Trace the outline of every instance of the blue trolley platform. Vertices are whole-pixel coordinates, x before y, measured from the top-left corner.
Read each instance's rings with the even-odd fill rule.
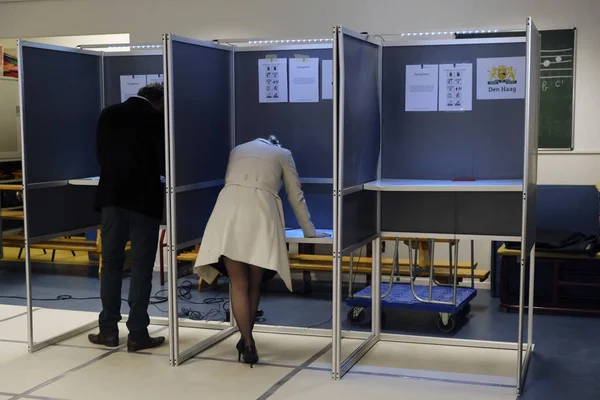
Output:
[[[457,287],[456,302],[456,306],[450,305],[422,302],[416,299],[411,290],[410,284],[406,283],[394,283],[390,294],[381,300],[381,307],[384,309],[406,309],[410,310],[436,312],[440,314],[440,320],[438,324],[439,329],[445,332],[453,331],[455,324],[453,317],[460,314],[466,315],[470,310],[470,301],[477,296],[477,290],[472,288]],[[370,286],[354,294],[354,296],[363,296],[368,298],[347,297],[346,304],[354,308],[347,314],[352,324],[351,315],[354,309],[365,308],[371,307],[371,286]],[[453,298],[453,288],[444,286],[434,286],[432,289],[432,300],[447,302],[452,302]],[[429,299],[429,286],[415,285],[414,288],[417,295],[423,299]],[[389,283],[381,283],[381,294],[387,293],[389,285]],[[448,316],[448,320],[443,322],[441,317],[444,313]]]

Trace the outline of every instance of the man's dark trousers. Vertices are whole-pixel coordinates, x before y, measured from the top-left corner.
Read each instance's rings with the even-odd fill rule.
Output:
[[[101,227],[102,254],[101,295],[103,309],[99,318],[99,327],[102,334],[109,335],[118,334],[118,323],[121,319],[120,309],[121,301],[122,276],[125,262],[125,249],[127,242],[131,239],[131,252],[130,256],[131,278],[128,301],[130,309],[127,325],[129,332],[129,338],[133,340],[140,340],[148,337],[149,316],[148,311],[149,300],[151,293],[154,264],[157,250],[160,221],[149,216],[132,211],[117,207],[103,207]]]

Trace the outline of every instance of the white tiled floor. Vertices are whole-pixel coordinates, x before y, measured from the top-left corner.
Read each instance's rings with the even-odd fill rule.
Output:
[[[0,321],[7,319],[26,312],[27,308],[22,306],[0,305]]]
[[[94,349],[78,349],[54,346],[40,351],[33,354],[27,354],[25,350],[21,357],[16,358],[9,362],[0,364],[0,376],[2,379],[0,382],[0,392],[21,393],[39,384],[64,373],[77,366],[85,363],[107,352]],[[0,354],[3,354],[6,343],[2,343]]]
[[[51,309],[37,309],[33,314],[34,336],[34,341],[38,342],[46,340],[63,333],[93,322],[97,320],[97,314],[88,312],[70,311]],[[27,315],[23,315],[0,323],[0,339],[11,340],[27,340]]]
[[[355,374],[348,374],[340,381],[332,381],[329,376],[320,371],[304,370],[277,391],[270,399],[276,400],[299,399],[396,399],[441,400],[515,400],[515,394],[514,389],[506,388],[494,388],[438,382]]]
[[[256,333],[255,338],[260,358],[263,363],[278,365],[283,366],[296,367],[305,362],[330,343],[330,339],[326,338],[299,336],[268,334]],[[212,348],[202,353],[200,357],[216,358],[233,361],[237,361],[237,354],[235,351],[235,345],[239,339],[239,335],[233,335],[219,345]]]
[[[120,325],[121,349],[92,346],[87,340],[87,332],[33,354],[26,353],[24,316],[0,322],[0,400],[12,398],[12,394],[52,399],[74,400],[115,399],[163,399],[201,395],[206,398],[231,399],[256,399],[269,393],[269,399],[329,399],[336,398],[355,399],[391,397],[425,400],[443,398],[447,400],[515,400],[514,388],[473,385],[470,380],[498,383],[511,377],[514,353],[500,352],[491,356],[478,350],[379,342],[341,381],[335,382],[330,379],[331,352],[323,350],[331,343],[329,338],[265,334],[255,334],[262,362],[253,369],[237,362],[235,347],[238,336],[233,336],[176,368],[169,366],[168,345],[138,355],[125,352],[127,330],[124,324]],[[50,312],[37,318],[36,337],[50,337],[96,318],[95,314]],[[181,327],[179,333],[182,351],[219,331]],[[343,339],[343,357],[347,356],[361,344],[360,340]],[[0,315],[18,315],[22,310],[0,307]],[[160,326],[150,326],[151,333],[161,329],[160,335],[167,336],[168,330]],[[305,368],[319,353],[324,353]],[[414,377],[422,379],[404,379]]]

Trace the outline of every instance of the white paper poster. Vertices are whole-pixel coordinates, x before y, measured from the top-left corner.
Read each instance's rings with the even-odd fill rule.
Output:
[[[438,65],[406,65],[406,72],[405,97],[405,111],[438,111]]]
[[[464,64],[441,64],[439,67],[439,111],[472,111],[472,63],[466,63]]]
[[[482,58],[477,60],[477,100],[522,99],[525,97],[525,73],[526,61],[525,57],[506,57],[502,58]]]
[[[271,58],[273,59],[262,59],[258,60],[259,88],[259,103],[273,103],[288,102],[287,66],[287,58],[281,59]]]
[[[147,75],[147,85],[155,83],[164,84],[164,75],[162,74],[150,74],[152,75]]]
[[[290,102],[319,102],[319,59],[300,56],[298,57],[289,59],[289,98]]]
[[[322,60],[322,99],[333,99],[333,60]]]
[[[144,87],[147,83],[147,79],[146,75],[121,75],[120,78],[121,102],[125,101],[131,97],[137,95],[139,90]]]

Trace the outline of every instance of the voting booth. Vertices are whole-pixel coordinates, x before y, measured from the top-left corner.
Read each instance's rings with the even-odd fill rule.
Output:
[[[336,63],[335,96],[334,231],[333,356],[332,378],[340,379],[379,342],[385,341],[506,351],[513,355],[516,378],[511,381],[520,393],[533,349],[533,298],[539,97],[540,36],[532,20],[527,19],[527,37],[468,40],[434,40],[385,42],[339,27],[335,29],[334,51]],[[401,297],[386,297],[385,293],[400,285],[415,293],[408,309],[421,305],[441,314],[444,307],[458,308],[456,280],[448,285],[448,292],[438,296],[431,284],[424,288],[425,298],[418,298],[413,283],[381,283],[381,240],[384,236],[429,239],[469,240],[480,239],[520,242],[522,247],[518,325],[514,343],[384,334],[380,330],[382,302],[403,301]],[[342,336],[342,259],[369,242],[373,243],[373,281],[369,292],[373,315],[371,331],[357,349],[344,359]]]
[[[278,136],[282,146],[290,150],[294,157],[312,219],[317,228],[331,229],[333,225],[331,194],[333,179],[332,145],[333,135],[332,93],[321,99],[320,82],[322,62],[333,62],[332,45],[328,43],[310,44],[251,43],[240,47],[184,38],[168,34],[164,40],[168,156],[167,181],[167,222],[169,234],[169,302],[171,364],[178,365],[238,331],[235,322],[195,321],[179,317],[180,306],[177,295],[177,255],[179,251],[199,243],[219,193],[223,186],[230,151],[236,145],[261,137]],[[304,239],[294,215],[282,190],[286,226],[293,229],[286,231],[289,243],[332,243],[332,238]],[[291,80],[295,74],[291,69],[296,63],[318,71],[316,95],[313,81],[307,81],[310,77],[296,77],[312,89],[298,91],[290,84],[288,93],[288,72]],[[255,332],[298,333],[331,336],[330,331],[288,327],[256,325]]]
[[[102,247],[97,240],[70,236],[96,230],[100,224],[100,214],[93,209],[99,172],[96,155],[96,128],[101,111],[106,106],[121,102],[126,91],[122,90],[124,81],[136,79],[145,86],[148,78],[162,80],[162,56],[160,51],[146,52],[107,53],[19,41],[19,74],[22,127],[22,155],[23,167],[24,237],[14,237],[9,240],[21,241],[25,255],[29,351],[35,351],[96,327],[98,315],[90,312],[53,309],[57,299],[49,298],[45,289],[47,272],[43,267],[34,269],[30,249],[67,250],[99,255]],[[66,298],[61,301],[72,301],[73,308],[77,310],[77,301]],[[76,298],[76,287],[72,295]]]

